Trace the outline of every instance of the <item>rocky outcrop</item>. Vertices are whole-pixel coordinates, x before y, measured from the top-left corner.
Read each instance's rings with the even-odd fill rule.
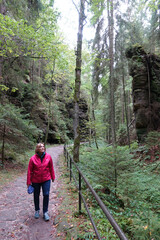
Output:
[[[135,115],[136,125],[137,136],[139,141],[143,142],[144,139],[148,132],[160,129],[160,58],[154,54],[146,53],[141,46],[134,46],[126,50],[126,56],[129,60],[129,72],[133,79],[132,83],[133,91],[133,110]]]

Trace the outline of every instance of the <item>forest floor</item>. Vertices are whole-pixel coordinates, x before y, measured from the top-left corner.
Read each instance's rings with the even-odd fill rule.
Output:
[[[75,217],[78,206],[78,200],[76,190],[73,194],[73,188],[69,180],[68,175],[65,164],[63,154],[63,145],[53,147],[49,148],[48,147],[47,151],[52,157],[55,171],[56,179],[51,185],[50,198],[49,209],[50,221],[45,222],[42,217],[42,192],[40,197],[41,207],[40,218],[35,220],[34,216],[34,212],[33,195],[27,193],[26,180],[27,174],[27,170],[19,176],[13,181],[8,184],[3,186],[0,191],[0,239],[3,240],[51,240],[55,239],[64,240],[71,240],[78,239],[77,229],[79,228],[79,224],[83,226],[83,231],[86,232],[85,225],[88,224],[86,219],[82,216],[77,218]]]

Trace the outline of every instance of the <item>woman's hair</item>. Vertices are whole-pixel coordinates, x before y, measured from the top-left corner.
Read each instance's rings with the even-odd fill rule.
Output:
[[[41,144],[42,145],[45,147],[44,143],[38,143],[36,146],[35,153],[39,153],[39,149],[41,148]],[[46,152],[46,147],[45,150]]]

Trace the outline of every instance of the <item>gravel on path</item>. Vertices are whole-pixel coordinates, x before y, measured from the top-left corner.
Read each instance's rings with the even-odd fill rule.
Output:
[[[47,153],[48,153],[52,156],[55,172],[56,177],[55,181],[51,185],[50,197],[49,208],[50,221],[46,222],[43,220],[42,209],[42,191],[40,198],[41,205],[40,218],[35,220],[34,213],[33,194],[28,194],[27,191],[26,182],[27,172],[18,178],[7,186],[3,188],[0,194],[0,240],[46,240],[61,239],[57,237],[56,228],[54,225],[54,220],[58,213],[58,207],[61,201],[58,195],[58,191],[60,187],[59,176],[58,161],[59,157],[63,152],[63,144],[58,146],[52,147],[47,149]]]

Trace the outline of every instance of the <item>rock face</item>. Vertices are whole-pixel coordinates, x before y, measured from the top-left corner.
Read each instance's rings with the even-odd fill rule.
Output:
[[[74,115],[74,102],[70,100],[66,103],[64,102],[63,104],[61,101],[61,108],[60,105],[60,101],[59,104],[59,111],[61,112],[61,116],[63,116],[63,120],[65,121],[66,127],[66,134],[69,139],[73,139],[74,137],[73,127]],[[88,106],[86,100],[83,98],[81,98],[79,104],[79,122],[80,126],[81,140],[86,140],[89,133],[88,134],[89,131],[87,125],[88,119]],[[60,127],[56,124],[54,122],[50,122],[50,131],[48,135],[48,143],[53,144],[61,143],[65,143],[66,139],[66,138],[61,130],[61,133],[60,132]],[[44,119],[44,123],[46,124],[47,122],[48,121]],[[45,127],[42,129],[46,129],[46,125]]]
[[[79,105],[79,121],[80,131],[81,141],[83,141],[87,139],[89,132],[89,130],[87,126],[87,122],[89,121],[88,111],[88,107],[87,102],[85,98],[80,98]],[[72,119],[72,125],[70,129],[69,134],[68,133],[69,138],[73,139],[74,137],[73,127],[74,115],[74,103],[75,102],[71,101],[66,104],[66,107],[68,114],[67,118]]]
[[[148,132],[160,129],[160,58],[153,54],[147,54],[141,46],[135,46],[126,50],[126,56],[129,60],[129,73],[133,79],[132,83],[133,93],[133,110],[135,115],[137,136],[139,141],[143,142],[144,139]]]

